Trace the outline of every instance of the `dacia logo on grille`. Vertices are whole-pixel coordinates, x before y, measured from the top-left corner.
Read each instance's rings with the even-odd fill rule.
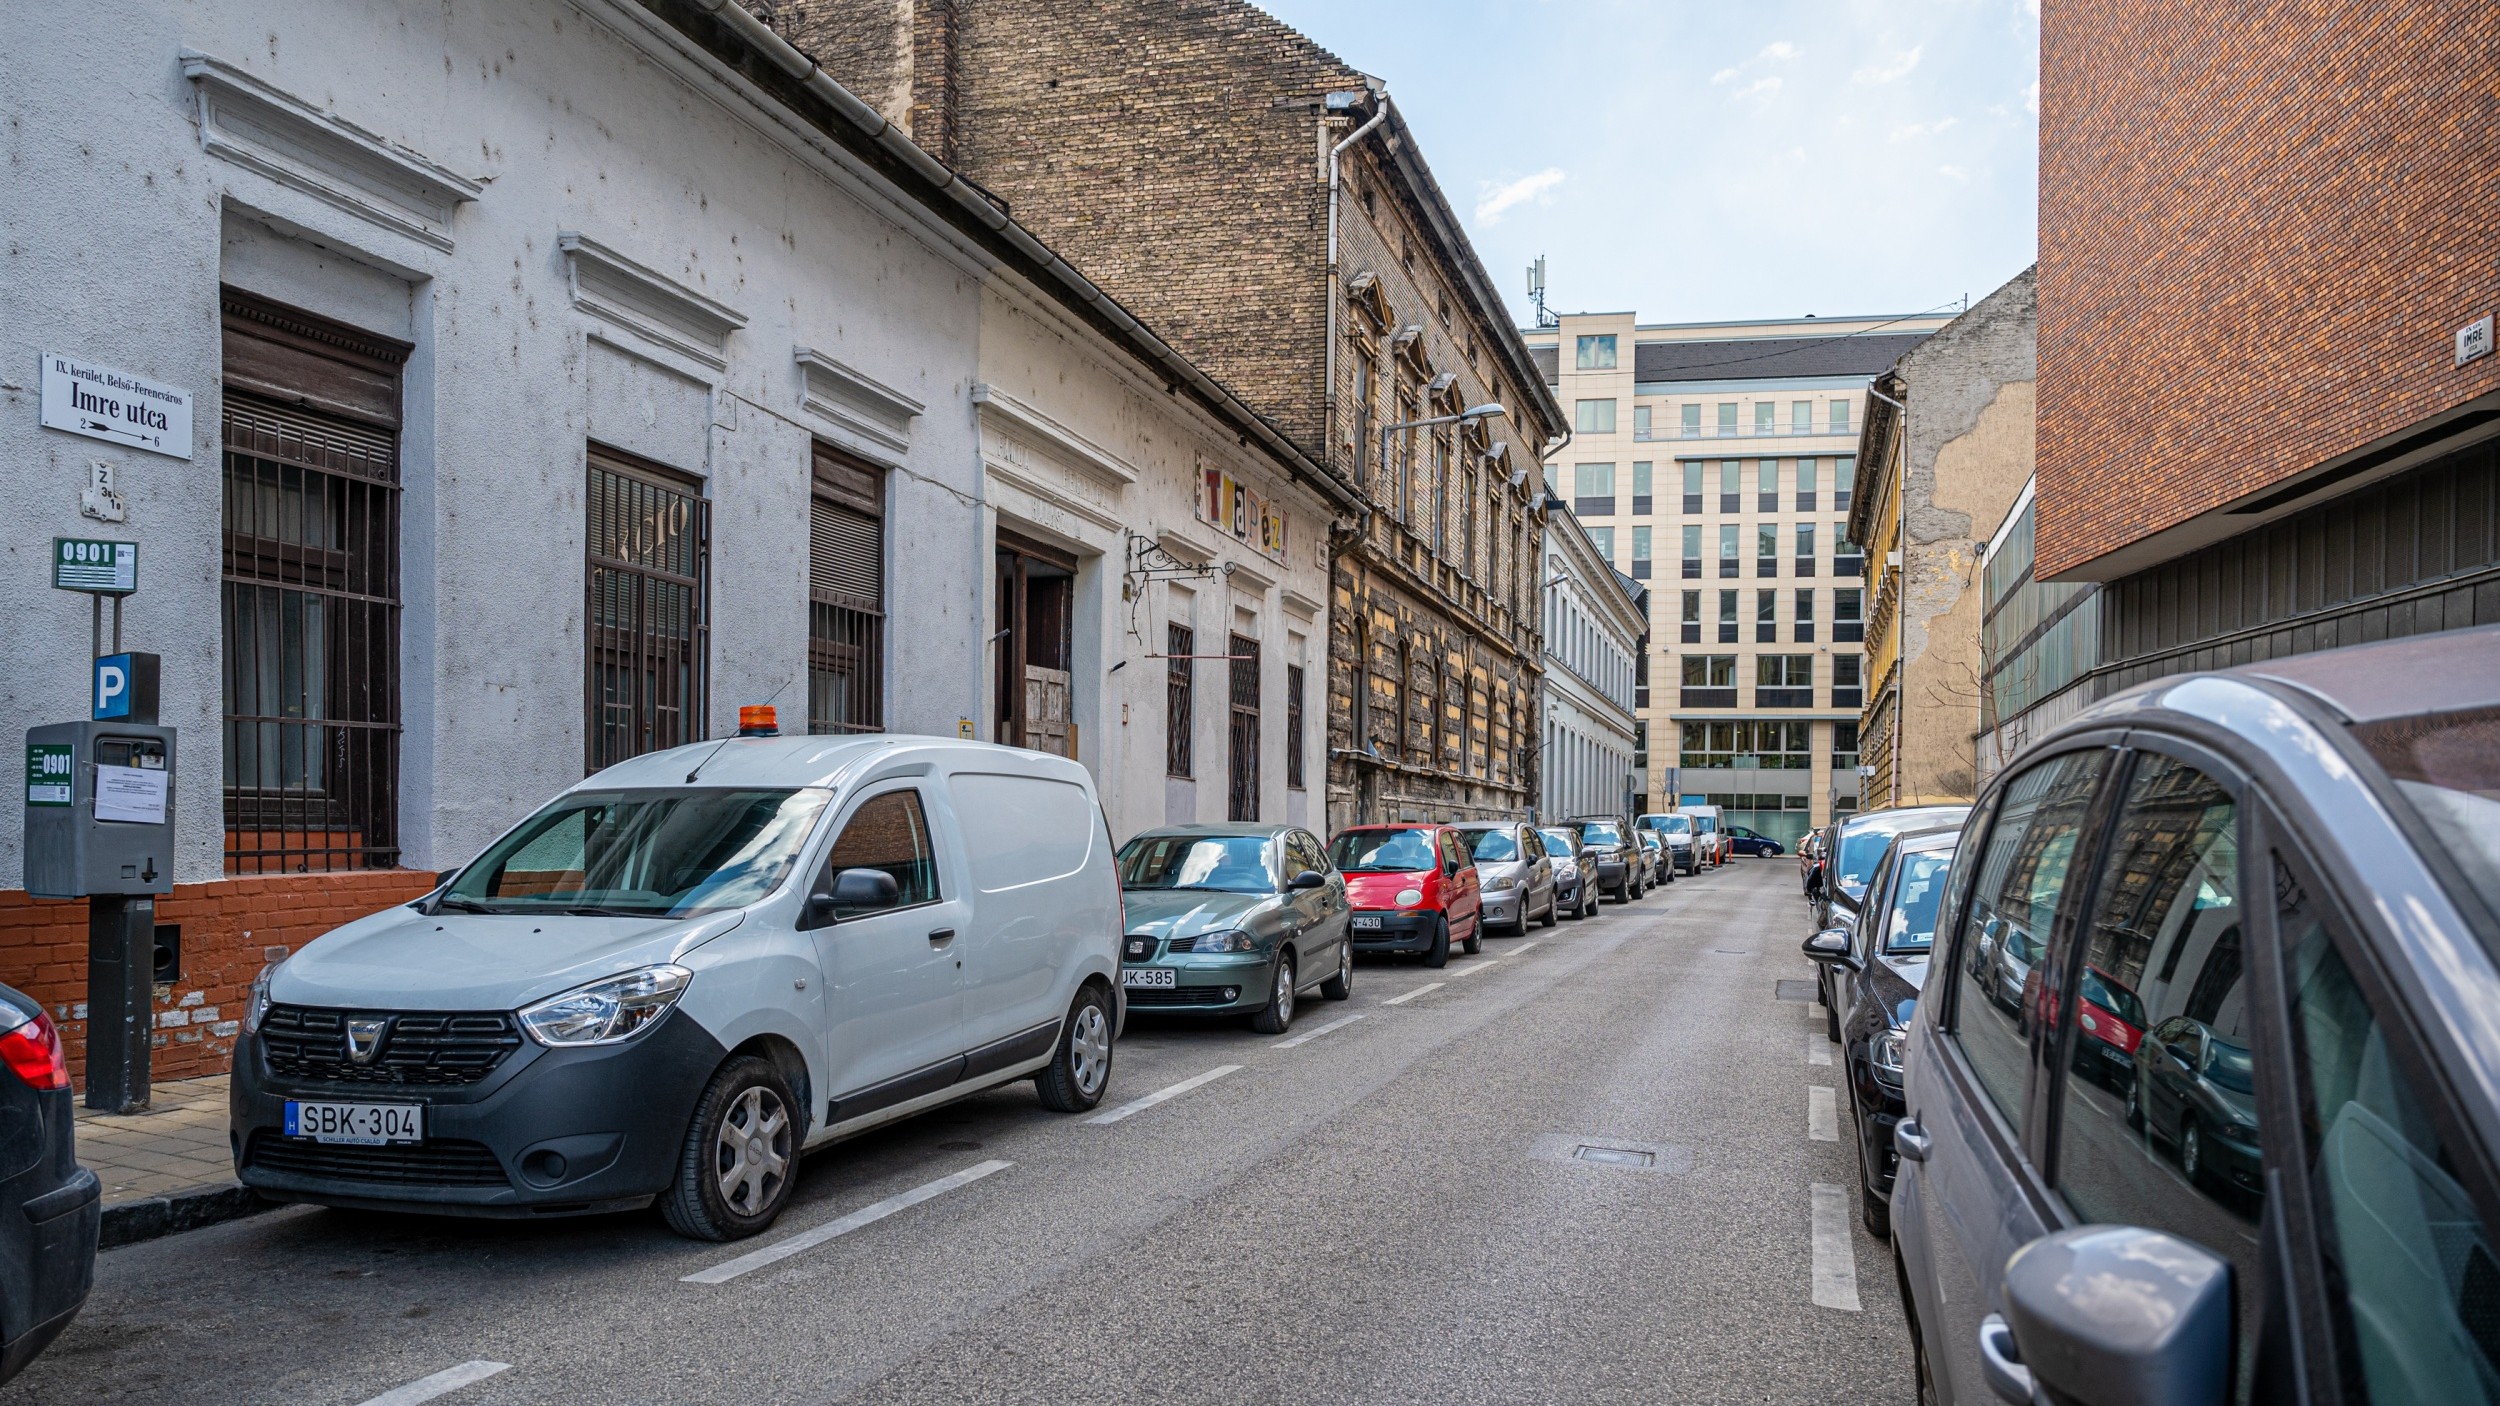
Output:
[[[360,1065],[369,1064],[378,1050],[387,1022],[384,1018],[351,1018],[346,1022],[347,1050],[351,1062]]]

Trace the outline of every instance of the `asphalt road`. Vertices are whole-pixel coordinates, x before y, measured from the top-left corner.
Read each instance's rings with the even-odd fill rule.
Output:
[[[1890,1402],[1911,1398],[1910,1359],[1887,1249],[1857,1227],[1845,1094],[1818,1122],[1816,1087],[1838,1089],[1814,1002],[1778,999],[1778,980],[1806,978],[1794,862],[1744,860],[1581,922],[1504,938],[1438,972],[1391,961],[1359,965],[1350,1002],[1308,1001],[1289,1036],[1137,1017],[1118,1048],[1110,1097],[1091,1119],[1047,1114],[1022,1083],[816,1155],[775,1231],[735,1247],[687,1243],[647,1216],[519,1225],[296,1208],[103,1254],[86,1312],[0,1403],[171,1400],[465,1406],[525,1402]],[[1203,1078],[1169,1098],[1113,1119],[1129,1102]]]

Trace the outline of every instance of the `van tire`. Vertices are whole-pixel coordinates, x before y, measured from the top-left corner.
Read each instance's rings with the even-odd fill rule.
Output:
[[[1423,958],[1423,964],[1430,968],[1444,968],[1448,962],[1450,945],[1447,916],[1439,920],[1433,941]]]
[[[1037,1096],[1045,1108],[1058,1113],[1082,1113],[1098,1107],[1108,1086],[1116,1039],[1108,997],[1102,987],[1090,984],[1080,988],[1068,1015],[1051,1062],[1034,1076]]]
[[[1352,952],[1350,938],[1339,942],[1340,956],[1338,972],[1321,983],[1320,990],[1322,997],[1332,1001],[1341,1001],[1351,998]]]
[[[1283,1034],[1290,1028],[1296,1004],[1297,967],[1290,951],[1279,952],[1267,1004],[1252,1016],[1251,1025],[1255,1032],[1272,1035]]]
[[[752,1055],[725,1061],[699,1097],[680,1151],[675,1182],[659,1199],[665,1221],[673,1231],[688,1238],[715,1242],[745,1238],[769,1228],[789,1201],[799,1168],[799,1108],[775,1063]],[[724,1177],[745,1171],[743,1155],[726,1170],[719,1164],[723,1154],[735,1150],[726,1135],[738,1119],[757,1124],[765,1149],[766,1169],[751,1176],[739,1175],[736,1193],[748,1197],[753,1210],[742,1209],[723,1186]]]

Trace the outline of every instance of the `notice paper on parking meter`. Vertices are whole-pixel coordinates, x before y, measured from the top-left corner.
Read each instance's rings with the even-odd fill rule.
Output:
[[[100,821],[164,824],[168,791],[168,773],[161,769],[99,765],[96,770],[95,818]]]

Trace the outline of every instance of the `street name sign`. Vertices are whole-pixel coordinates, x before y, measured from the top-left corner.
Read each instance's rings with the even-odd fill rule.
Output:
[[[184,460],[193,458],[192,423],[193,397],[191,391],[51,352],[41,354],[41,422],[42,426]]]
[[[125,595],[136,592],[137,544],[105,540],[54,538],[52,561],[52,587],[94,594]]]

